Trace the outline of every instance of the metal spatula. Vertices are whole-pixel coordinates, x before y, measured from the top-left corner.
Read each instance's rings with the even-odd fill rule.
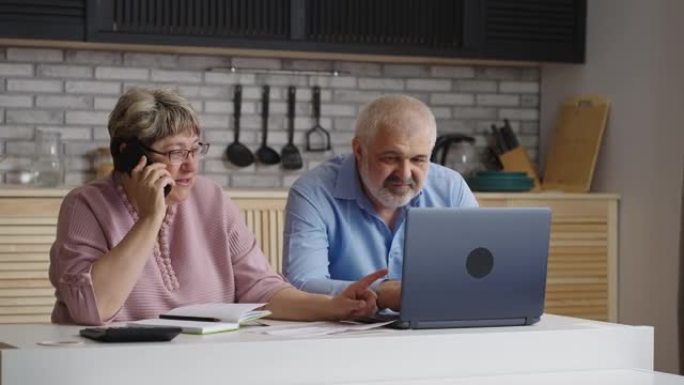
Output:
[[[312,91],[313,111],[315,122],[314,126],[306,132],[306,151],[319,152],[331,150],[331,144],[330,135],[328,131],[320,125],[321,99],[320,93],[321,91],[319,86],[315,86]],[[314,143],[312,145],[312,139]]]

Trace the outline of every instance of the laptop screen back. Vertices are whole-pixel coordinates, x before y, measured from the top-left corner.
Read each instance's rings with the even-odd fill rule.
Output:
[[[543,311],[544,303],[551,216],[550,210],[546,208],[413,208],[408,211],[406,222],[400,322],[412,328],[512,325],[530,324],[538,321]]]

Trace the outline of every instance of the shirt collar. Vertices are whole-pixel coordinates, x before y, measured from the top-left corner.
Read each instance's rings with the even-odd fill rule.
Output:
[[[353,200],[365,195],[360,183],[359,177],[356,166],[356,160],[354,154],[347,154],[342,161],[339,170],[336,181],[334,195],[336,198]]]

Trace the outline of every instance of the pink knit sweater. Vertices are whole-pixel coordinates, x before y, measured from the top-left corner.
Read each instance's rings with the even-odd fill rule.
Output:
[[[159,234],[157,244],[153,250],[145,250],[147,262],[142,273],[124,305],[110,320],[99,320],[91,277],[92,263],[121,241],[137,220],[137,214],[128,200],[116,174],[75,189],[65,197],[60,210],[56,240],[50,251],[50,279],[56,290],[56,302],[52,315],[52,322],[96,325],[112,321],[124,321],[154,317],[175,307],[196,303],[221,302],[266,302],[276,291],[289,286],[270,266],[251,233],[244,224],[238,209],[217,184],[198,176],[189,198],[179,204],[170,206]]]

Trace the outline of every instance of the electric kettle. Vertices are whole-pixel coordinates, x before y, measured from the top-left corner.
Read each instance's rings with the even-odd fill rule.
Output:
[[[472,176],[477,172],[483,169],[480,156],[475,146],[475,138],[462,134],[453,134],[441,134],[437,139],[431,155],[431,161],[446,166],[459,172],[464,178],[468,178]]]

